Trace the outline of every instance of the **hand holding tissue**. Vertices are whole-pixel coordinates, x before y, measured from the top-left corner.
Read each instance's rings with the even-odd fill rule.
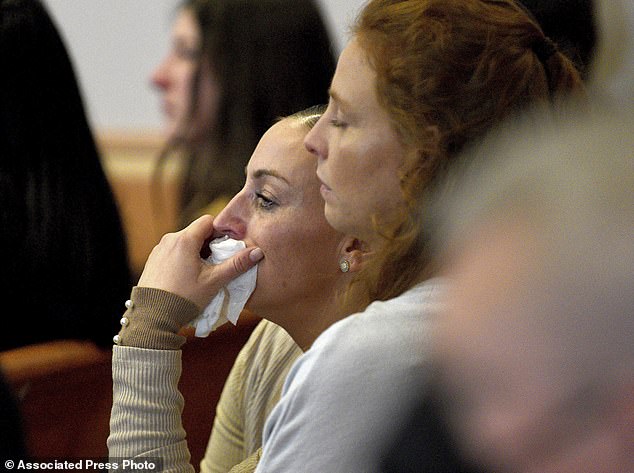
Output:
[[[248,299],[256,287],[257,265],[233,280],[220,290],[208,306],[203,310],[202,314],[191,322],[197,337],[206,337],[214,330],[228,321],[236,325],[238,318]],[[206,261],[212,264],[218,264],[225,260],[246,247],[245,242],[231,239],[226,236],[213,240],[210,244],[211,254]]]

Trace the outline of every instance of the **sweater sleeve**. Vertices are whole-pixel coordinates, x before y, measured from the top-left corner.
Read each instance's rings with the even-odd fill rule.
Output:
[[[118,344],[113,347],[112,371],[113,381],[113,402],[110,421],[110,434],[107,441],[110,461],[126,471],[135,469],[124,462],[145,460],[157,464],[161,472],[182,473],[195,471],[190,464],[190,456],[181,419],[184,401],[177,385],[181,375],[181,346],[186,339],[177,333],[182,326],[199,312],[198,307],[188,300],[162,290],[142,287],[134,287],[123,318],[121,330],[115,340]]]
[[[114,340],[116,344],[124,346],[132,346],[141,348],[178,350],[185,342],[185,338],[178,333],[181,328],[196,317],[200,310],[193,302],[169,292],[158,289],[145,287],[133,287],[130,300],[126,302],[127,309],[122,318],[121,330]]]
[[[138,461],[146,460],[159,463],[162,471],[168,473],[189,473],[195,471],[189,462],[190,458],[181,418],[184,400],[177,388],[181,373],[181,350],[155,350],[123,346],[114,346],[113,351],[113,403],[110,422],[110,434],[107,441],[110,461],[125,467],[123,462],[131,460]]]

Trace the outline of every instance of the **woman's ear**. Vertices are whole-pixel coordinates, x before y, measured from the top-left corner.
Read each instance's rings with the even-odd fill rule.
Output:
[[[341,272],[352,272],[350,273],[358,272],[363,268],[364,262],[369,254],[362,242],[356,238],[345,236],[340,247],[339,266]]]

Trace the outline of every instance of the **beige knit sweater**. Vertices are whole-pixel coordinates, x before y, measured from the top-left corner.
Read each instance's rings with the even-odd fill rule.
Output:
[[[178,334],[179,328],[197,315],[199,309],[187,300],[161,290],[145,288],[134,288],[131,297],[132,305],[124,315],[128,322],[119,333],[120,344],[113,347],[113,402],[108,443],[110,461],[121,465],[124,459],[157,461],[165,472],[193,472],[181,417],[184,401],[177,387],[181,372],[181,347],[186,339]],[[278,400],[286,374],[301,351],[285,331],[271,322],[262,320],[239,355],[227,381],[220,400],[209,445],[201,465],[201,471],[206,473],[230,471],[234,473],[254,472],[259,458],[264,421]]]

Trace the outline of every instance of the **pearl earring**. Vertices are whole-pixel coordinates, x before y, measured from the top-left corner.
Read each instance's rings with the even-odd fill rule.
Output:
[[[348,260],[344,259],[342,259],[339,264],[340,271],[343,273],[347,273],[349,271],[350,267],[350,263]]]

